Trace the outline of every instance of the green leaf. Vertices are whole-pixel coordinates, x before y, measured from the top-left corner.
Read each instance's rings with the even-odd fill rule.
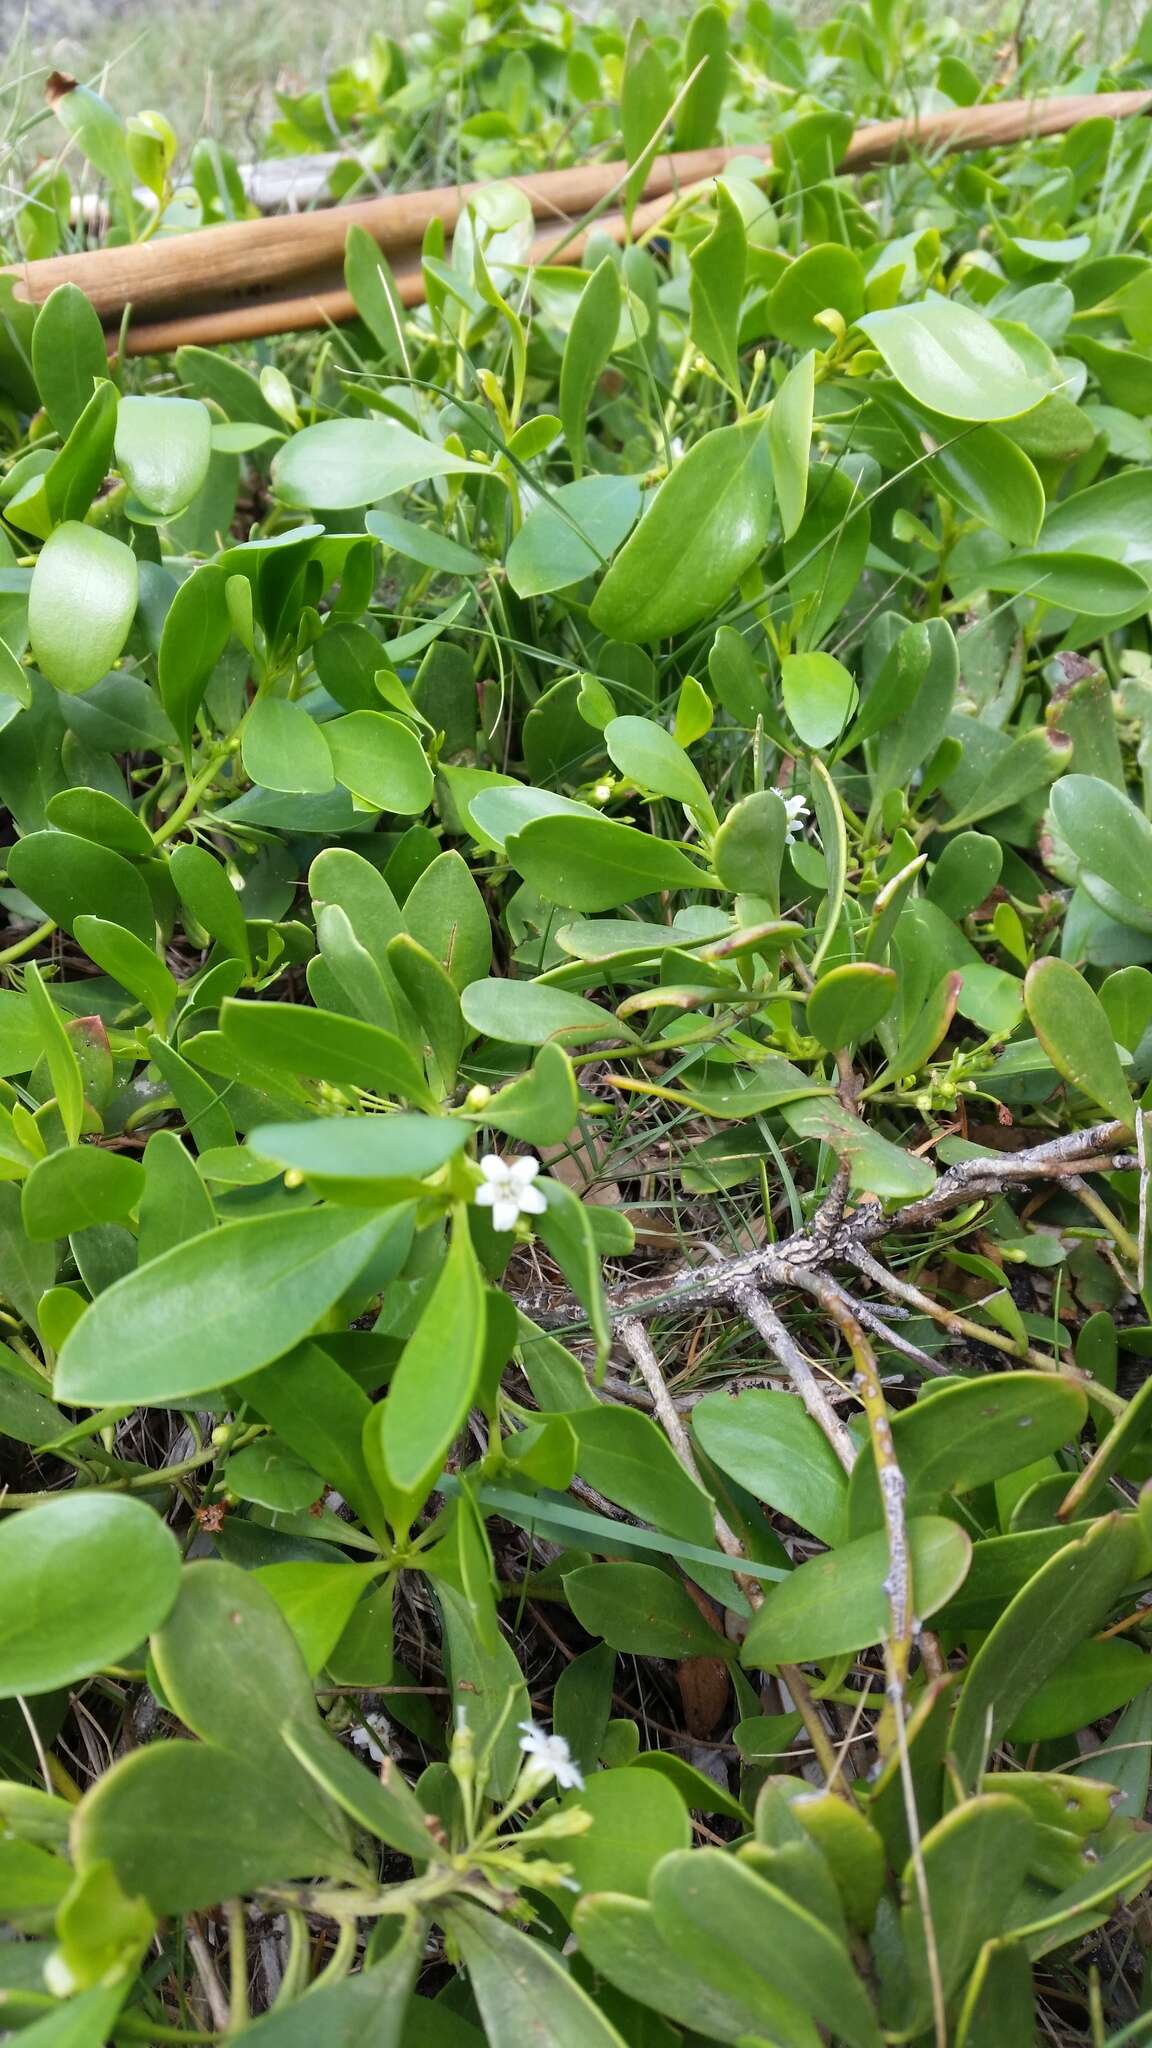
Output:
[[[25,972],[25,991],[49,1073],[64,1130],[70,1146],[78,1144],[84,1113],[84,1085],[75,1046],[35,964],[31,962]]]
[[[980,565],[968,587],[1020,594],[1096,618],[1108,618],[1148,605],[1148,585],[1139,572],[1123,563],[1084,553],[1024,549],[998,562]]]
[[[211,451],[211,418],[202,401],[193,398],[149,395],[120,398],[114,443],[117,466],[142,506],[165,521],[182,511],[198,493],[207,478]]]
[[[617,549],[635,524],[642,503],[639,485],[632,477],[595,475],[561,486],[531,507],[505,558],[508,579],[517,595],[526,598],[568,588],[594,574]]]
[[[366,1022],[324,1010],[283,1003],[226,1000],[221,1006],[221,1026],[225,1039],[254,1063],[325,1081],[354,1086],[376,1093],[400,1095],[426,1109],[436,1106],[414,1056],[398,1037]]]
[[[355,1280],[392,1226],[387,1216],[365,1220],[353,1212],[323,1209],[295,1214],[245,1218],[182,1244],[116,1282],[93,1302],[64,1344],[57,1366],[56,1393],[61,1399],[81,1405],[179,1400],[253,1373],[300,1342]]]
[[[612,719],[604,730],[604,739],[610,758],[621,771],[642,790],[670,798],[698,811],[708,820],[714,820],[715,815],[709,795],[700,774],[688,754],[664,728],[651,719],[626,716]]]
[[[316,1343],[305,1342],[245,1382],[245,1396],[253,1408],[302,1459],[314,1466],[348,1501],[370,1528],[380,1524],[379,1503],[363,1456],[362,1440],[371,1405],[358,1384]],[[410,1233],[403,1238],[397,1268],[407,1250]]]
[[[1014,2044],[1025,2039],[1034,2022],[1034,1997],[1032,1971],[1026,1950],[1020,1944],[1006,1939],[986,1942],[969,1977],[957,2021],[956,2048],[1014,2048]]]
[[[978,426],[955,433],[951,422],[941,421],[940,445],[926,466],[929,479],[948,497],[1014,545],[1029,549],[1038,539],[1045,512],[1045,499],[1042,481],[1030,457],[1004,433],[991,426]]]
[[[627,1770],[599,1771],[561,1802],[561,1811],[580,1811],[592,1816],[589,1831],[556,1843],[555,1857],[569,1866],[582,1892],[591,1894],[608,1888],[645,1899],[652,1871],[663,1856],[690,1847],[691,1827],[688,1811],[672,1781],[653,1771]]]
[[[749,1630],[740,1655],[749,1666],[800,1663],[848,1653],[884,1640],[890,1623],[885,1581],[888,1574],[888,1540],[885,1532],[854,1539],[798,1567],[786,1581],[770,1589]],[[945,1604],[963,1582],[971,1555],[971,1540],[957,1523],[936,1517],[913,1518],[908,1528],[914,1607],[924,1620]]]
[[[637,1563],[610,1563],[582,1566],[565,1574],[564,1589],[575,1617],[588,1632],[607,1641],[613,1649],[641,1655],[677,1658],[726,1655],[728,1645],[706,1622],[679,1580],[656,1567]]]
[[[706,1456],[747,1491],[829,1545],[839,1544],[847,1533],[848,1478],[817,1423],[808,1416],[796,1395],[765,1389],[745,1389],[734,1398],[722,1392],[705,1395],[692,1409],[692,1431]]]
[[[332,788],[335,780],[332,755],[322,729],[300,703],[286,698],[264,695],[255,701],[244,724],[242,748],[244,769],[251,781],[265,788],[289,792],[324,793]]]
[[[492,930],[485,901],[461,854],[454,849],[438,854],[422,871],[405,899],[404,922],[409,933],[441,964],[459,992],[489,971],[492,957]]]
[[[1031,367],[990,320],[973,308],[930,292],[923,301],[865,314],[856,323],[884,358],[890,371],[914,400],[952,419],[991,421],[1015,418],[1039,405],[1049,392],[1049,384]]]
[[[1082,1642],[1051,1672],[1013,1722],[1008,1732],[1008,1740],[1021,1743],[1052,1740],[1075,1733],[1115,1712],[1152,1684],[1152,1657],[1131,1642],[1118,1638]]]
[[[285,1796],[283,1778],[212,1744],[158,1741],[130,1754],[99,1778],[78,1809],[73,1845],[79,1869],[86,1870],[107,1858],[127,1893],[144,1898],[156,1913],[180,1916],[291,1878],[359,1874],[339,1836]],[[180,1855],[172,1855],[174,1840],[180,1843]]]
[[[0,1528],[0,1564],[6,1590],[0,1626],[0,1696],[39,1695],[70,1685],[129,1655],[144,1636],[164,1620],[178,1595],[181,1553],[172,1535],[152,1509],[124,1496],[79,1489],[46,1498],[42,1505],[6,1517]]]
[[[62,691],[82,692],[92,688],[110,670],[124,648],[137,606],[138,582],[136,557],[124,543],[96,528],[71,520],[56,528],[45,543],[34,567],[28,602],[29,635],[37,666]]]
[[[952,1731],[951,1750],[964,1784],[975,1785],[991,1752],[1050,1675],[1090,1632],[1099,1626],[1121,1592],[1137,1575],[1140,1536],[1133,1517],[1113,1515],[1094,1524],[1082,1540],[1067,1542],[1037,1570],[1006,1607],[969,1664]]]
[[[621,309],[621,289],[617,262],[610,256],[605,256],[584,285],[565,344],[559,380],[559,411],[575,474],[578,479],[583,467],[585,429],[591,400],[601,373],[615,344]]]
[[[686,1473],[655,1421],[643,1414],[606,1404],[572,1413],[569,1420],[577,1441],[576,1470],[591,1486],[609,1500],[655,1526],[707,1546],[713,1541],[712,1505],[702,1488]]]
[[[314,1982],[302,1997],[267,2011],[232,2037],[240,2048],[314,2048],[321,2041],[325,2048],[401,2048],[411,2039],[408,2022],[409,1996],[420,1962],[426,1934],[419,1919],[414,1917],[384,1959],[339,1982]],[[348,235],[365,234],[364,230],[352,229]]]
[[[927,1889],[936,1966],[945,2000],[957,1990],[978,1953],[1004,1926],[1029,1867],[1035,1834],[1030,1818],[1022,1803],[1004,1794],[990,1793],[968,1799],[924,1835],[921,1845],[923,1881]],[[932,1979],[928,1955],[928,1935],[917,1874],[910,1864],[903,1873],[901,1922],[910,1981],[906,2023],[913,2032],[931,2025]]]
[[[233,630],[227,600],[227,575],[212,563],[195,568],[190,576],[181,584],[166,615],[160,641],[157,673],[161,700],[186,752],[191,743],[195,720],[209,680]]]
[[[364,227],[354,224],[349,227],[345,244],[344,273],[345,284],[355,303],[357,312],[377,344],[384,359],[390,365],[402,365],[404,360],[403,332],[405,313],[400,301],[391,267],[379,243]]]
[[[898,977],[892,969],[869,962],[857,962],[834,968],[820,976],[809,993],[806,1015],[808,1028],[825,1048],[835,1052],[849,1045],[867,1040],[892,1007],[898,988]]]
[[[432,800],[433,776],[421,744],[409,726],[388,714],[366,710],[354,712],[326,724],[323,737],[329,748],[336,778],[365,805],[407,815],[423,812]]]
[[[449,452],[391,419],[330,419],[297,432],[279,450],[272,463],[272,484],[278,499],[293,508],[353,509],[371,505],[433,478],[475,471],[479,466]]]
[[[712,141],[727,87],[730,69],[728,53],[729,35],[727,18],[722,7],[706,3],[694,12],[684,38],[683,69],[685,81],[692,80],[677,109],[672,145],[677,152],[705,147]]]
[[[550,1040],[544,1044],[531,1068],[491,1098],[478,1117],[483,1124],[537,1148],[564,1142],[576,1123],[579,1105],[578,1092],[571,1062],[557,1042]]]
[[[1054,957],[1048,957],[1031,965],[1024,983],[1025,1004],[1034,1030],[1053,1065],[1069,1084],[1083,1091],[1109,1115],[1131,1126],[1136,1112],[1105,1011],[1097,995],[1073,966]]]
[[[666,1938],[652,1906],[609,1889],[578,1900],[573,1921],[580,1947],[598,1973],[631,1998],[696,2031],[703,2038],[725,2042],[762,2037],[795,2048],[817,2048],[818,2035],[799,2009],[780,1998],[765,1981],[762,1973],[726,1949],[723,1958],[723,1982],[711,1981],[718,1973],[704,1974],[697,1963],[698,1943],[684,1944]]]
[[[851,1188],[888,1199],[913,1200],[929,1193],[937,1179],[930,1163],[885,1138],[831,1097],[812,1097],[784,1104],[781,1111],[790,1128],[802,1137],[817,1139],[826,1144],[849,1170]]]
[[[564,908],[588,912],[614,908],[635,898],[663,890],[713,886],[710,876],[675,845],[622,824],[602,818],[565,814],[537,817],[505,841],[508,858],[524,878],[540,895]]]
[[[388,549],[431,569],[448,574],[475,575],[483,572],[488,566],[484,558],[432,528],[404,518],[390,509],[378,507],[365,514],[365,529]],[[366,708],[350,704],[347,709]]]
[[[1077,1438],[1087,1416],[1087,1402],[1081,1386],[1041,1371],[1022,1371],[981,1375],[978,1379],[946,1387],[892,1419],[892,1440],[907,1488],[907,1504],[912,1512],[934,1507],[945,1493],[967,1493],[1034,1463]],[[857,1461],[851,1484],[852,1533],[882,1525],[881,1506],[871,1448],[866,1448]]]
[[[377,1775],[355,1759],[324,1730],[303,1720],[287,1723],[283,1731],[285,1743],[316,1783],[351,1819],[390,1846],[420,1862],[428,1859],[434,1845],[419,1801],[391,1760],[386,1758]]]
[[[689,263],[689,337],[695,347],[710,361],[730,390],[740,394],[738,335],[747,256],[745,228],[740,209],[721,180],[716,187],[716,222],[710,233],[692,251]]]
[[[832,339],[828,328],[819,324],[817,315],[829,310],[837,312],[848,325],[864,311],[865,285],[863,266],[854,251],[838,243],[824,243],[808,249],[790,264],[768,295],[766,312],[769,330],[798,350],[827,350]]]
[[[18,841],[8,853],[8,870],[11,881],[66,930],[72,931],[79,916],[89,911],[126,927],[143,943],[151,947],[156,921],[151,896],[138,870],[121,855],[90,840],[62,831],[35,832]]]
[[[553,1951],[483,1908],[457,1904],[445,1918],[463,1958],[490,2048],[522,2048],[529,2041],[537,2048],[627,2048],[621,2036],[571,1976]]]
[[[135,1209],[144,1189],[144,1167],[126,1155],[83,1144],[49,1155],[34,1166],[22,1190],[22,1214],[25,1228],[32,1240],[51,1240],[98,1223],[125,1220]]]
[[[659,1927],[669,1944],[694,1957],[702,1975],[723,1989],[730,1954],[760,1974],[768,1987],[856,2048],[880,2048],[882,2037],[860,1978],[837,1936],[809,1911],[733,1857],[717,1849],[706,1848],[667,1856],[654,1874],[650,1894]]]
[[[462,1150],[468,1136],[466,1124],[407,1112],[382,1116],[335,1116],[254,1127],[248,1134],[249,1150],[287,1170],[302,1174],[322,1195],[372,1206],[384,1206],[424,1192],[422,1183]]]
[[[493,978],[474,982],[462,992],[461,1002],[464,1017],[475,1033],[507,1043],[540,1046],[562,1039],[569,1042],[598,1038],[619,1040],[633,1035],[612,1014],[582,996],[547,984]]]
[[[157,1028],[163,1030],[178,996],[178,984],[165,964],[151,947],[119,924],[95,916],[81,915],[75,918],[73,928],[75,938],[92,960],[127,989],[147,1010]]]
[[[769,442],[776,495],[784,539],[792,538],[803,516],[807,496],[814,400],[815,354],[811,349],[792,367],[773,401],[769,422]]]
[[[1051,811],[1057,828],[1082,868],[1100,876],[1117,893],[1152,913],[1152,824],[1126,795],[1098,777],[1074,773],[1065,776],[1052,788]]]
[[[431,1296],[395,1368],[386,1401],[371,1412],[365,1446],[371,1464],[374,1450],[390,1483],[416,1513],[470,1407],[477,1386],[483,1355],[485,1320],[484,1288],[463,1209],[456,1207],[448,1252]]]
[[[682,631],[712,615],[766,545],[772,516],[772,467],[767,431],[761,420],[750,419],[706,433],[674,467],[602,582],[591,607],[591,622],[609,638],[627,643],[652,641]]]
[[[38,310],[32,336],[31,354],[33,371],[42,402],[56,431],[65,438],[71,433],[91,399],[96,383],[108,376],[108,355],[100,320],[86,294],[76,284],[57,285]]]

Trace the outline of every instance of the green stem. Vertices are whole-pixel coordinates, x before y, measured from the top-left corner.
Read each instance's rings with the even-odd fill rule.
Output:
[[[19,960],[37,947],[57,930],[56,922],[50,919],[45,921],[33,931],[0,952],[0,966]]]
[[[159,846],[181,829],[183,825],[194,811],[201,796],[211,783],[226,756],[227,750],[215,750],[204,769],[188,783],[184,796],[166,820],[152,835],[154,845]]]

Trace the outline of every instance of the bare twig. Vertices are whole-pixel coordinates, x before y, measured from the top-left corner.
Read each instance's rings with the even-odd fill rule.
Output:
[[[856,1458],[856,1448],[845,1426],[830,1406],[818,1379],[807,1359],[765,1296],[752,1287],[733,1293],[733,1302],[753,1325],[768,1347],[784,1366],[809,1415],[817,1422],[846,1472],[850,1473]]]

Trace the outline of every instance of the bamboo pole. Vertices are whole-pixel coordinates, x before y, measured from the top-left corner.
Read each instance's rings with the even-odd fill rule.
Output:
[[[65,281],[82,287],[108,327],[117,327],[127,307],[143,318],[128,331],[129,354],[161,353],[191,340],[212,345],[352,319],[356,308],[341,284],[344,247],[349,226],[363,226],[396,263],[400,297],[409,305],[424,297],[418,252],[424,230],[437,218],[450,233],[479,185],[461,185],[395,195],[309,213],[228,224],[147,243],[71,254],[11,267],[18,296],[38,304]],[[996,147],[1062,132],[1090,118],[1120,119],[1152,111],[1152,91],[996,102],[907,120],[868,124],[855,132],[841,161],[840,171],[860,170],[919,150],[929,154]],[[616,194],[629,167],[615,162],[511,179],[527,193],[538,221],[552,224],[533,244],[532,260],[578,261],[587,235],[567,226]],[[734,158],[753,156],[770,163],[771,149],[746,147],[663,154],[652,165],[632,231],[651,228],[679,196],[719,175]],[[596,226],[621,241],[628,232],[623,216],[609,213]]]

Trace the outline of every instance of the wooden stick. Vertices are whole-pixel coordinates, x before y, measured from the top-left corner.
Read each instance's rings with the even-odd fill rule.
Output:
[[[54,257],[14,267],[18,295],[40,304],[61,282],[79,284],[105,322],[118,319],[129,302],[142,312],[251,291],[342,265],[348,228],[362,226],[387,250],[418,248],[429,224],[438,218],[450,234],[470,198],[486,188],[480,183],[410,192],[301,214],[275,216],[182,233],[159,240]],[[583,216],[627,176],[627,165],[616,162],[511,179],[526,192],[538,219],[564,225]],[[641,196],[655,198],[716,175],[736,156],[770,157],[768,150],[718,148],[658,157]]]
[[[337,281],[338,271],[306,292],[251,301],[238,300],[209,310],[129,327],[124,352],[132,356],[159,354],[192,344],[208,347],[292,331],[305,331],[354,320],[358,313],[352,295]],[[534,267],[549,262],[575,264],[581,261],[592,234],[603,233],[620,243],[626,239],[627,227],[622,213],[602,215],[593,228],[559,236],[554,229],[536,237],[527,251],[527,262]],[[392,274],[401,304],[410,307],[424,302],[425,281],[418,248],[389,253]],[[671,193],[634,210],[631,226],[633,237],[656,225],[679,195]],[[108,332],[109,348],[118,347],[119,333]]]
[[[425,228],[438,217],[450,231],[479,184],[411,192],[321,211],[229,224],[146,243],[56,257],[13,267],[18,295],[39,304],[62,282],[81,286],[107,325],[118,325],[126,306],[143,315],[167,313],[169,318],[144,319],[129,335],[128,353],[159,353],[191,340],[211,345],[352,319],[356,308],[342,286],[343,253],[349,226],[362,225],[398,263],[400,295],[407,305],[423,299],[423,282],[416,253]],[[870,124],[856,131],[838,168],[860,170],[919,149],[929,153],[1003,146],[1022,139],[1060,133],[1091,117],[1123,118],[1152,111],[1152,91],[996,102],[916,119]],[[513,179],[528,195],[537,218],[554,224],[533,246],[532,260],[578,261],[587,240],[584,231],[556,250],[557,234],[613,193],[626,175],[626,165],[616,162]],[[651,226],[676,198],[720,174],[734,158],[753,156],[770,163],[770,149],[742,147],[663,155],[653,165],[632,232]],[[626,232],[622,215],[607,215],[596,226],[621,241]]]

